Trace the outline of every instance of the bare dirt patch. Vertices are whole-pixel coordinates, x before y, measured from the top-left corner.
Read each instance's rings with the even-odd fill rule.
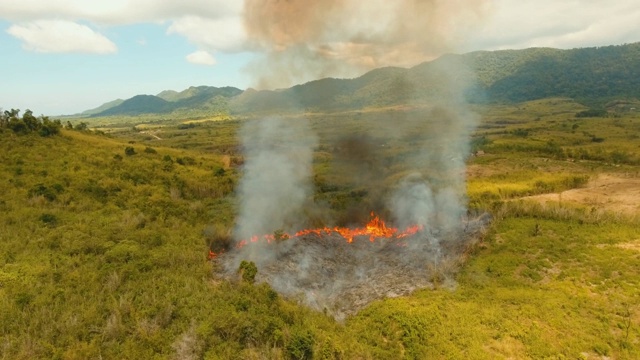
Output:
[[[564,191],[560,193],[552,193],[526,197],[522,199],[536,200],[542,203],[553,202],[566,202],[589,206],[606,211],[630,214],[635,214],[640,213],[640,177],[625,176],[621,174],[601,174],[589,182],[586,187]]]
[[[640,252],[640,239],[637,239],[637,240],[625,243],[615,244],[620,248],[621,248],[629,250],[634,250]]]

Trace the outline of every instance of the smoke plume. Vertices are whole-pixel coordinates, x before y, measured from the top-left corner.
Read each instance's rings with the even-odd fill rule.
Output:
[[[488,0],[398,0],[391,1],[329,0],[318,1],[296,0],[245,0],[245,28],[253,48],[265,56],[251,67],[251,71],[258,81],[257,87],[283,87],[323,77],[350,77],[375,68],[386,66],[412,66],[453,50],[464,41],[465,35],[483,18],[487,8]]]
[[[277,230],[290,231],[294,228],[302,226],[300,213],[312,190],[311,179],[313,150],[316,145],[316,137],[309,129],[308,123],[303,120],[287,120],[275,117],[270,117],[264,119],[248,121],[241,130],[240,137],[246,159],[238,192],[240,212],[235,233],[236,241],[250,239],[253,235],[270,234]],[[256,254],[247,254],[251,260],[258,261],[262,258]],[[248,250],[264,254],[258,247],[249,247]]]
[[[309,306],[327,310],[338,318],[352,313],[376,298],[406,294],[418,288],[432,285],[443,273],[441,269],[455,263],[467,244],[479,236],[488,218],[467,218],[465,191],[465,159],[470,152],[468,140],[477,118],[468,109],[464,100],[470,71],[450,57],[431,62],[429,69],[434,75],[435,84],[409,84],[411,92],[427,90],[434,95],[430,103],[404,111],[392,111],[363,116],[360,121],[349,119],[350,128],[338,121],[331,123],[343,131],[329,131],[330,119],[314,123],[303,117],[280,118],[275,117],[246,121],[240,134],[246,160],[238,191],[239,214],[235,231],[236,247],[221,260],[228,274],[233,275],[241,260],[253,260],[258,266],[258,280],[267,282],[280,293],[300,299]],[[255,67],[256,79],[264,86],[285,86],[294,81],[344,75],[386,65],[409,66],[453,49],[461,36],[481,15],[485,1],[402,0],[385,1],[328,0],[324,1],[285,0],[245,0],[246,29],[256,50],[263,52],[262,65]],[[309,214],[325,211],[314,199],[313,156],[321,134],[329,148],[334,170],[357,190],[349,194],[364,213],[377,210],[400,229],[413,227],[421,231],[373,242],[355,236],[351,245],[335,230],[309,232],[289,240],[279,241],[271,235],[280,230],[293,234],[309,223]],[[250,241],[254,235],[269,235],[273,241]],[[337,218],[326,226],[348,225]],[[327,134],[341,134],[333,139],[326,139]]]

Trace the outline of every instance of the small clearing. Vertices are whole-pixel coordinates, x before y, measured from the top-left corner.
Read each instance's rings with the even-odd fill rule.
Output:
[[[607,211],[629,214],[636,214],[640,213],[640,177],[628,176],[621,174],[601,174],[591,181],[584,187],[565,191],[558,193],[553,193],[524,197],[523,199],[535,200],[542,203],[551,202],[566,202],[579,204],[589,206]]]

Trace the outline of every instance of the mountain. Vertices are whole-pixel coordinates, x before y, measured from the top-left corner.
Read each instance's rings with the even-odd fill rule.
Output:
[[[492,102],[518,102],[548,97],[568,97],[587,104],[601,105],[609,101],[624,98],[640,98],[640,43],[566,50],[547,48],[534,48],[519,50],[479,51],[460,55],[448,54],[432,61],[419,64],[411,68],[385,67],[372,70],[361,76],[353,79],[325,78],[279,90],[241,90],[231,87],[218,88],[205,86],[191,87],[181,92],[167,90],[158,94],[154,100],[136,97],[93,114],[101,116],[121,114],[162,113],[191,109],[239,114],[308,111],[336,111],[428,103],[438,98],[451,99],[450,89],[465,87],[467,100],[475,103]]]
[[[117,99],[112,101],[111,101],[104,104],[98,107],[93,109],[87,110],[79,114],[81,116],[89,116],[97,114],[119,105],[123,103],[125,101],[121,99]]]
[[[600,103],[622,97],[633,98],[640,98],[640,43],[628,45],[578,49],[560,51],[556,50],[549,55],[543,56],[537,56],[521,64],[510,74],[497,79],[486,88],[488,97],[494,101],[507,101],[516,102],[553,96],[569,97],[585,103]]]
[[[546,48],[533,48],[521,50],[482,51],[461,55],[449,54],[432,61],[423,63],[408,69],[391,67],[376,69],[354,79],[323,79],[277,91],[248,91],[231,99],[231,108],[238,113],[249,112],[275,112],[309,110],[353,110],[373,107],[428,103],[437,98],[446,98],[452,96],[446,90],[460,86],[467,86],[466,100],[474,102],[518,102],[548,97],[570,97],[586,104],[599,105],[620,98],[640,98],[640,43],[623,45],[566,50]],[[453,77],[444,75],[454,73]]]
[[[191,87],[181,92],[170,90],[163,91],[157,95],[137,95],[131,98],[118,103],[112,102],[105,104],[98,108],[91,111],[91,116],[134,115],[158,113],[169,113],[175,111],[197,109],[212,112],[228,112],[228,105],[226,99],[241,94],[242,90],[232,87],[224,87],[220,88],[205,86],[199,86],[197,87]]]
[[[150,95],[137,95],[124,101],[118,105],[96,114],[95,116],[126,115],[138,115],[148,113],[161,113],[169,111],[171,107],[170,102],[156,96]]]

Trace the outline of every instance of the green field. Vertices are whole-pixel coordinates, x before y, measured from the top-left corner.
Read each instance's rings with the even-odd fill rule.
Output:
[[[575,117],[588,108],[567,99],[555,98],[508,105],[477,105],[478,123],[472,134],[471,151],[479,155],[467,158],[467,194],[470,208],[492,212],[493,221],[484,238],[465,253],[459,264],[447,272],[456,285],[419,290],[410,296],[377,301],[342,323],[281,296],[264,284],[221,280],[207,254],[212,243],[229,235],[237,215],[235,191],[244,159],[238,140],[238,130],[246,119],[130,117],[73,120],[74,125],[84,121],[97,131],[61,129],[59,135],[19,134],[0,126],[0,359],[261,359],[635,359],[640,358],[640,219],[637,212],[573,201],[543,203],[523,197],[585,188],[601,175],[634,181],[640,178],[640,112],[620,111],[593,117]],[[415,155],[414,145],[435,139],[439,123],[422,122],[415,130],[419,136],[381,143],[375,141],[384,138],[382,123],[409,116],[423,116],[422,109],[393,109],[306,115],[320,140],[314,155],[314,198],[325,202],[334,219],[351,219],[350,209],[358,204],[375,205],[376,188],[385,188],[409,167],[401,160]],[[392,159],[395,167],[385,167],[376,181],[364,184],[345,165],[333,161],[343,141],[353,140],[344,134],[367,134],[367,144],[374,143],[358,160],[376,165]]]

